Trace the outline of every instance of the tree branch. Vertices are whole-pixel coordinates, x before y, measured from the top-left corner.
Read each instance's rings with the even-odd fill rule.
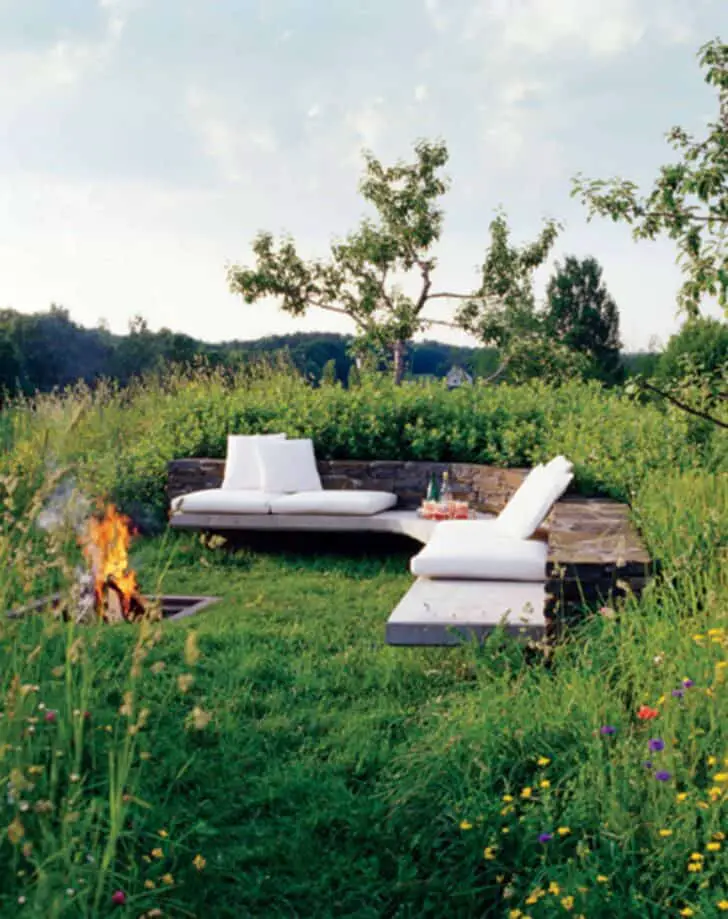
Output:
[[[357,317],[342,307],[338,307],[330,304],[324,304],[314,300],[309,299],[307,301],[310,306],[341,315],[353,320],[358,327],[366,332],[366,324]]]
[[[460,294],[448,292],[440,292],[428,295],[428,299],[452,299],[467,300],[484,299],[484,298],[475,296],[470,294]]]
[[[636,213],[638,217],[645,218],[653,217],[673,220],[684,219],[690,221],[711,222],[728,223],[728,216],[693,214],[687,214],[683,215],[670,212],[660,211],[651,211],[645,210],[640,212],[639,209]]]
[[[510,357],[507,357],[496,371],[488,377],[484,378],[481,382],[485,383],[489,383],[498,378],[507,368],[510,362]]]
[[[642,387],[666,399],[680,409],[692,415],[708,421],[724,429],[728,429],[728,424],[706,413],[692,407],[686,404],[667,393],[642,380],[640,384]]]

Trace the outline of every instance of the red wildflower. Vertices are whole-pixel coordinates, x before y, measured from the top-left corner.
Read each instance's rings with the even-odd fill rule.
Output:
[[[123,906],[126,902],[126,897],[125,893],[121,890],[116,890],[112,895],[111,900],[113,905],[118,906]]]
[[[659,711],[656,709],[646,705],[641,705],[637,712],[637,718],[641,720],[646,721],[651,720],[659,716]]]

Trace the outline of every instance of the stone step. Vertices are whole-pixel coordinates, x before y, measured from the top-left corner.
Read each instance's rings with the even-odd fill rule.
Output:
[[[386,642],[391,645],[454,645],[474,639],[481,641],[503,622],[507,632],[520,637],[540,640],[545,637],[546,627],[545,609],[546,597],[545,583],[535,582],[441,580],[418,578],[390,616],[386,626]]]

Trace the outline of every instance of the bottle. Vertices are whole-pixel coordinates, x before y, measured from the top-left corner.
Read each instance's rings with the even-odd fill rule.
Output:
[[[433,472],[430,478],[427,489],[426,498],[427,501],[438,502],[440,498],[440,491],[435,473]]]
[[[448,470],[443,472],[442,478],[442,482],[440,490],[440,502],[447,505],[452,501],[453,497],[452,491],[450,486]]]

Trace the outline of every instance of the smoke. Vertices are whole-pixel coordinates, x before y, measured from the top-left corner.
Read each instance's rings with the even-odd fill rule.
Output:
[[[59,484],[53,492],[38,517],[37,525],[47,532],[64,528],[71,528],[80,533],[83,529],[91,513],[92,507],[91,502],[77,487],[73,478],[68,478]]]

